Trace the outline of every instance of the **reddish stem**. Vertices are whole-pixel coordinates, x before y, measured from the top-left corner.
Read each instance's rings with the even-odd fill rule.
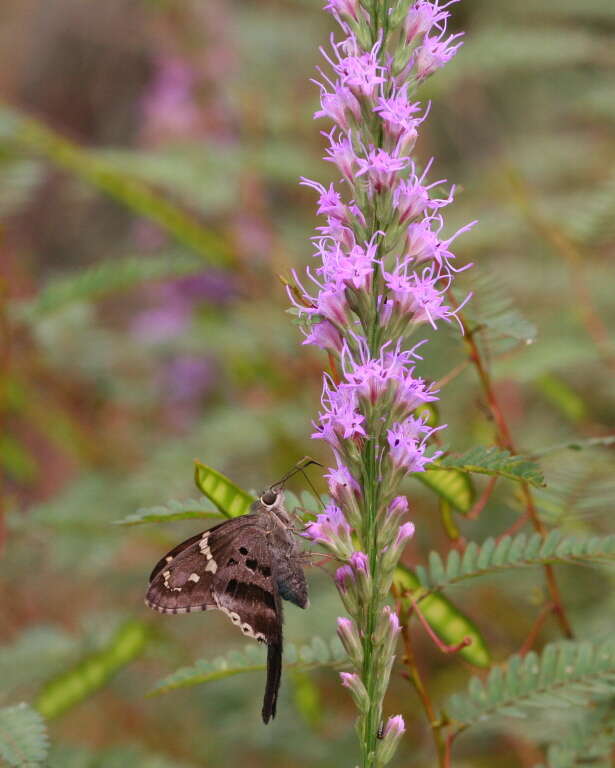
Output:
[[[507,450],[512,454],[517,454],[511,433],[494,391],[490,376],[482,359],[481,353],[471,330],[470,330],[460,312],[458,316],[464,331],[464,341],[468,349],[470,358],[476,368],[489,408],[496,426],[496,438],[499,446]],[[547,585],[562,631],[566,637],[571,639],[574,635],[563,606],[562,599],[552,565],[545,565],[544,569]],[[536,531],[544,537],[548,533],[538,514],[529,485],[522,481],[521,491],[527,515]]]
[[[414,610],[426,632],[439,649],[445,654],[455,653],[466,647],[472,643],[472,639],[468,636],[464,637],[460,643],[453,645],[446,645],[439,639],[432,629],[419,608],[417,603],[412,595],[408,593],[408,597],[412,603]]]
[[[542,607],[542,608],[519,652],[520,656],[525,656],[533,647],[540,632],[549,615],[555,611],[555,603],[548,603]]]

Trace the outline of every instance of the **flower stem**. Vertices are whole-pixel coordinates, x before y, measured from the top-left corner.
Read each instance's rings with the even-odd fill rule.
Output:
[[[375,766],[375,752],[377,732],[379,727],[381,705],[376,690],[376,678],[373,660],[373,639],[378,611],[379,585],[379,570],[376,521],[378,509],[377,451],[375,438],[367,440],[365,451],[365,474],[366,518],[365,545],[369,560],[372,590],[367,610],[367,617],[363,640],[364,661],[363,666],[363,677],[369,697],[369,708],[364,719],[362,738],[363,762],[364,768]]]

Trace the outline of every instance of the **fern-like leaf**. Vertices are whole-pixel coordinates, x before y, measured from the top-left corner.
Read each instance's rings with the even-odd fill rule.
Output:
[[[548,768],[579,768],[590,765],[594,768],[612,768],[611,758],[615,741],[615,699],[608,699],[595,702],[585,716],[572,723],[564,738],[550,746],[548,752]]]
[[[416,574],[422,586],[430,590],[439,590],[462,581],[490,573],[511,569],[544,565],[555,563],[606,563],[615,561],[615,535],[588,538],[564,537],[555,529],[546,538],[537,533],[529,537],[522,533],[514,537],[506,536],[497,541],[489,537],[481,546],[471,541],[461,555],[457,550],[451,550],[444,564],[438,553],[432,551],[429,556],[429,563],[427,567],[420,566],[416,567]]]
[[[7,105],[0,105],[0,139],[14,143],[17,147],[43,157],[56,166],[71,173],[131,209],[153,221],[177,240],[200,254],[208,264],[227,265],[231,259],[229,247],[222,237],[205,227],[198,219],[139,179],[127,174],[95,153],[83,148],[36,120]]]
[[[198,660],[193,666],[181,668],[160,681],[149,695],[156,695],[169,692],[178,688],[188,687],[232,676],[246,672],[257,671],[266,669],[265,650],[254,643],[245,647],[243,651],[234,650],[212,661]],[[310,644],[299,647],[293,644],[286,644],[284,667],[305,671],[325,666],[334,667],[341,666],[347,662],[347,657],[337,637],[327,642],[316,636]]]
[[[518,482],[526,482],[534,486],[540,486],[544,484],[542,472],[537,464],[525,457],[511,454],[507,451],[494,447],[477,446],[458,456],[449,455],[428,465],[427,471],[433,470],[450,469],[473,473],[500,476]]]
[[[481,344],[487,344],[491,352],[502,353],[519,344],[530,344],[536,337],[536,327],[526,319],[516,307],[514,301],[499,277],[493,273],[486,272],[474,277],[472,283],[473,299],[463,314],[472,331],[481,329],[477,337]]]
[[[0,709],[0,762],[12,767],[31,768],[45,764],[48,750],[48,738],[45,724],[41,715],[25,703]]]
[[[167,522],[188,519],[199,519],[218,518],[227,519],[225,515],[213,507],[211,501],[204,496],[197,500],[170,500],[164,505],[142,508],[120,520],[114,521],[115,525],[125,525],[129,526],[153,522]]]
[[[132,256],[119,259],[110,259],[94,266],[85,268],[73,274],[65,275],[50,279],[34,300],[22,304],[17,307],[17,314],[20,318],[32,321],[72,303],[93,300],[131,288],[144,282],[188,275],[203,269],[203,260],[196,255],[177,253],[169,253],[161,256],[152,255],[145,257]]]
[[[495,716],[525,717],[524,709],[528,707],[542,707],[551,709],[555,707],[585,706],[593,696],[612,695],[615,691],[615,641],[608,640],[601,642],[568,642],[547,645],[541,655],[531,652],[524,657],[517,655],[510,658],[504,667],[496,667],[490,672],[485,683],[475,677],[471,679],[466,694],[455,694],[449,701],[448,714],[461,724],[469,726]]]

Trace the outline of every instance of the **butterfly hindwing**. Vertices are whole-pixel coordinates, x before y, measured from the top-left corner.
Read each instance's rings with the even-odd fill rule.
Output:
[[[282,626],[282,614],[275,573],[275,566],[266,532],[259,526],[257,518],[247,519],[245,527],[231,533],[222,529],[213,532],[209,538],[211,556],[217,567],[213,584],[213,595],[218,608],[227,614],[243,633],[263,642],[274,643],[281,640]]]

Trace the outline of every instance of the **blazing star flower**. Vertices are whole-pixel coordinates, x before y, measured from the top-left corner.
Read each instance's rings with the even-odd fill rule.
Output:
[[[358,0],[329,0],[329,2],[324,6],[325,10],[338,14],[343,17],[346,16],[354,20],[358,19],[359,4]]]
[[[397,468],[410,473],[423,471],[426,464],[434,459],[425,456],[426,440],[435,430],[425,424],[424,418],[411,416],[387,431],[387,439],[389,447],[389,454],[392,464]]]
[[[426,37],[422,45],[417,52],[416,61],[417,79],[423,80],[440,68],[456,54],[459,48],[463,45],[462,41],[452,45],[453,41],[464,35],[459,33],[444,39],[442,34],[436,38]]]
[[[327,117],[337,123],[343,130],[347,131],[351,126],[352,119],[359,120],[361,115],[361,107],[357,98],[349,87],[342,85],[338,85],[334,86],[334,93],[329,93],[321,84],[321,109],[314,113],[315,118]]]
[[[380,148],[375,148],[372,146],[365,157],[357,159],[358,170],[354,177],[358,178],[363,175],[367,175],[371,191],[377,193],[381,192],[390,187],[398,172],[402,170],[408,165],[409,161],[407,157],[397,157]]]
[[[336,164],[346,180],[352,181],[354,169],[358,159],[353,149],[351,141],[347,138],[342,138],[335,140],[332,135],[335,129],[329,134],[324,134],[329,138],[330,144],[329,148],[326,150],[327,156],[325,160]]]
[[[308,524],[304,533],[305,537],[328,548],[337,555],[341,556],[348,555],[353,549],[351,534],[351,529],[341,509],[334,504],[329,504],[322,513],[318,515],[315,521]]]
[[[407,152],[411,151],[416,141],[418,134],[417,128],[426,116],[418,117],[417,114],[421,108],[420,102],[409,102],[404,90],[398,89],[394,94],[388,97],[380,96],[373,111],[378,113],[383,122],[384,131],[391,137],[393,144],[397,145],[398,151]]]
[[[439,6],[438,1],[434,2],[427,0],[418,0],[409,10],[404,23],[404,29],[406,41],[409,42],[430,32],[432,28],[446,21],[451,14],[443,9],[447,7],[458,0],[452,0],[444,6]]]

